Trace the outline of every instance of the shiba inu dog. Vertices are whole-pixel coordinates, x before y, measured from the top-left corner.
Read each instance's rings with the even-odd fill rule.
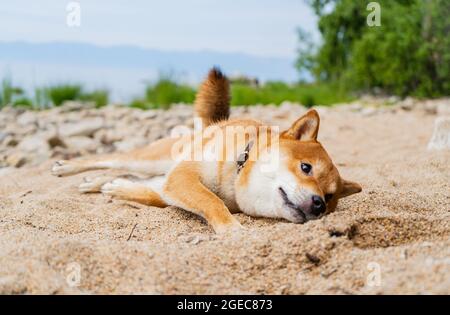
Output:
[[[201,130],[159,140],[146,147],[129,152],[68,161],[56,161],[52,168],[52,173],[57,176],[71,175],[90,170],[107,169],[119,169],[146,177],[107,177],[87,178],[79,187],[80,192],[99,192],[119,198],[157,207],[177,206],[205,218],[217,234],[242,228],[240,224],[231,213],[242,212],[252,216],[282,218],[295,223],[303,223],[335,210],[339,199],[361,191],[360,184],[342,179],[329,156],[317,139],[320,119],[317,111],[311,110],[295,121],[289,129],[279,132],[276,127],[266,126],[255,120],[243,119],[229,120],[229,81],[219,70],[213,68],[201,86],[195,101],[195,110],[201,121]]]

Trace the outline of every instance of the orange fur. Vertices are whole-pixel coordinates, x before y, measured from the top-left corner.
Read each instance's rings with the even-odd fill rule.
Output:
[[[327,212],[333,211],[337,204],[338,199],[361,191],[359,184],[341,179],[338,171],[325,150],[317,140],[320,119],[316,111],[311,110],[294,122],[289,129],[279,134],[276,130],[269,128],[264,132],[257,128],[264,127],[262,123],[249,119],[227,120],[229,113],[229,95],[228,80],[216,69],[212,69],[199,91],[196,101],[196,113],[202,118],[203,124],[209,128],[182,137],[161,139],[144,148],[121,154],[69,161],[57,161],[52,170],[54,175],[69,175],[95,169],[121,169],[161,178],[143,184],[115,181],[104,184],[100,190],[119,198],[159,207],[174,205],[185,209],[205,218],[217,233],[238,229],[240,225],[231,213],[241,211],[254,215],[261,215],[273,217],[284,217],[296,223],[297,217],[291,217],[291,210],[296,209],[286,192],[282,199],[278,190],[281,186],[255,196],[259,189],[265,189],[275,183],[278,175],[262,175],[257,172],[257,166],[262,156],[276,149],[281,158],[281,169],[277,171],[283,175],[280,185],[286,185],[285,189],[289,188],[296,199],[302,198],[298,191],[323,199],[327,196],[331,196],[326,205]],[[267,204],[258,200],[266,198],[268,194],[280,201],[285,200],[280,209],[284,214],[270,211]],[[248,159],[242,169],[238,169],[236,161],[251,141],[255,142],[248,154]],[[203,157],[203,152],[209,148],[216,152],[218,160],[209,161],[192,159],[197,156]],[[85,192],[99,191],[100,180],[80,185],[80,191]],[[309,163],[314,169],[313,174],[306,174],[299,168],[302,163]],[[200,138],[197,144],[195,138]]]
[[[229,88],[229,82],[226,76],[217,68],[213,68],[209,73],[207,79],[203,82],[195,99],[195,111],[197,116],[201,118],[203,126],[204,128],[214,123],[228,119],[230,113],[229,106],[230,99]]]

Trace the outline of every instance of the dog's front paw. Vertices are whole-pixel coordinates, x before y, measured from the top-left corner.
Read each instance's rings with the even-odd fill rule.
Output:
[[[52,175],[57,176],[63,176],[75,174],[78,172],[78,167],[72,162],[65,160],[59,160],[54,163],[51,170]]]
[[[229,223],[225,223],[219,224],[214,225],[213,228],[216,234],[227,234],[236,233],[241,231],[245,229],[244,228],[236,219],[234,219]]]

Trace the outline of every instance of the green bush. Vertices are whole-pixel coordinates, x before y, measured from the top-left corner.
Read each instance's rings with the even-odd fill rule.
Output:
[[[347,92],[336,84],[309,84],[305,83],[291,84],[279,81],[269,81],[262,85],[256,86],[243,82],[231,83],[231,105],[234,106],[238,105],[273,104],[279,105],[284,101],[298,102],[308,107],[316,105],[328,105],[340,102],[348,101],[352,99]],[[135,108],[145,109],[158,108],[166,108],[175,103],[186,103],[190,104],[194,102],[196,90],[189,86],[179,84],[169,79],[164,78],[146,88],[146,97],[134,99],[129,105]]]
[[[79,100],[82,94],[82,89],[81,85],[73,84],[62,84],[60,85],[55,85],[48,88],[47,91],[49,98],[54,106],[58,106],[62,105],[65,101],[74,100]]]
[[[289,85],[283,82],[268,82],[260,87],[253,87],[248,85],[238,84],[231,85],[231,93],[232,97],[231,101],[232,105],[274,104],[278,105],[285,101],[298,102],[308,107],[316,105],[330,105],[335,103],[348,101],[352,99],[345,90],[334,84],[313,84],[301,83]]]
[[[48,87],[41,87],[35,88],[33,97],[31,98],[27,96],[24,90],[18,87],[14,87],[10,79],[3,79],[0,90],[0,107],[8,105],[25,107],[39,109],[43,109],[52,106],[60,106],[66,101],[72,100],[86,102],[92,102],[96,104],[96,107],[101,107],[107,105],[109,101],[109,92],[106,90],[95,90],[88,92],[84,92],[81,85],[67,84],[55,85]]]
[[[42,92],[44,101],[49,99],[54,106],[58,106],[62,105],[66,101],[73,101],[92,102],[96,104],[96,107],[101,107],[107,105],[109,101],[109,92],[106,90],[94,90],[89,92],[85,92],[82,86],[77,84],[63,84],[59,85],[55,85],[48,88],[44,88],[40,91]]]
[[[157,108],[157,106],[146,102],[145,100],[139,99],[135,99],[128,105],[131,107],[145,110],[155,108]]]
[[[49,94],[47,88],[43,87],[39,87],[34,89],[34,106],[39,109],[43,109],[50,106],[51,105],[50,103]]]
[[[146,89],[145,94],[145,101],[150,104],[157,107],[168,108],[171,104],[178,103],[193,103],[195,96],[195,89],[187,85],[178,83],[171,79],[167,77],[163,77],[154,84],[149,85]]]
[[[32,100],[26,97],[22,97],[15,99],[12,104],[15,107],[19,107],[32,108],[34,107],[33,104]]]
[[[450,2],[446,0],[379,0],[381,11],[381,26],[369,27],[365,21],[370,12],[365,9],[369,1],[337,0],[309,0],[319,18],[319,29],[322,35],[322,43],[315,49],[301,48],[297,64],[300,71],[311,71],[319,82],[331,82],[338,83],[351,90],[369,91],[376,87],[389,93],[404,96],[408,95],[428,97],[436,97],[450,94],[450,38],[448,34],[450,27]],[[331,3],[332,12],[325,12],[324,8]],[[300,32],[299,38],[305,39],[304,33]]]
[[[15,100],[17,97],[21,97],[24,93],[23,89],[22,88],[13,86],[12,81],[10,78],[4,78],[2,81],[1,85],[0,94],[0,107],[3,107],[7,105],[13,105]]]
[[[97,108],[102,107],[108,104],[109,102],[109,92],[106,90],[93,90],[95,91],[84,93],[83,92],[80,96],[80,100],[82,101],[91,102],[95,103]]]

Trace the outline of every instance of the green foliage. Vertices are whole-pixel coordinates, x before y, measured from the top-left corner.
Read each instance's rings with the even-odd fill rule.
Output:
[[[145,94],[145,98],[146,102],[155,106],[164,108],[168,108],[171,104],[178,103],[192,103],[195,98],[195,89],[187,85],[178,83],[168,77],[162,77],[154,84],[149,85],[146,89]]]
[[[295,66],[302,71],[305,71],[309,73],[313,72],[315,63],[315,58],[316,48],[313,42],[311,35],[305,31],[299,27],[298,32],[299,43],[298,56]]]
[[[91,92],[82,93],[80,96],[80,100],[82,101],[95,103],[97,108],[103,107],[104,106],[108,104],[109,100],[109,92],[106,90],[95,90]]]
[[[158,108],[158,106],[150,103],[148,103],[144,100],[140,99],[134,99],[129,105],[130,107],[135,108],[146,110],[149,109]]]
[[[446,0],[383,0],[377,1],[381,7],[381,26],[369,27],[366,22],[367,15],[371,12],[365,9],[369,1],[337,0],[309,0],[311,5],[319,17],[319,27],[323,40],[321,45],[313,50],[300,50],[297,66],[300,71],[310,70],[319,82],[337,82],[352,90],[369,90],[375,87],[383,88],[386,92],[403,96],[409,95],[429,97],[435,97],[450,94],[450,40],[448,33],[450,26],[450,2]],[[327,5],[332,5],[331,13],[324,10]],[[300,34],[302,41],[305,35]]]
[[[11,80],[7,78],[2,80],[0,91],[0,107],[8,105],[24,107],[36,109],[43,109],[52,106],[61,106],[65,101],[72,100],[95,103],[97,107],[105,106],[109,100],[109,92],[106,90],[95,90],[88,92],[84,92],[81,85],[67,84],[54,85],[49,87],[41,87],[35,88],[33,97],[28,97],[22,88],[13,86]]]
[[[231,84],[231,106],[238,106],[236,105],[274,104],[278,105],[285,101],[298,102],[309,107],[315,105],[328,105],[340,102],[348,101],[351,99],[348,93],[335,84],[309,84],[305,83],[293,84],[289,84],[279,81],[270,81],[262,85],[258,86],[241,81],[237,81]],[[193,103],[195,96],[196,90],[189,86],[181,85],[170,79],[164,78],[146,88],[146,97],[135,99],[130,103],[131,107],[143,109],[160,108],[166,108],[172,104],[179,103]]]
[[[48,88],[47,91],[49,98],[54,106],[60,106],[66,101],[72,100],[76,100],[80,99],[82,93],[82,89],[81,85],[73,84],[62,84],[60,85],[55,85]]]
[[[44,102],[50,100],[54,106],[58,106],[62,105],[66,101],[73,101],[92,102],[96,104],[96,107],[101,107],[107,105],[109,100],[109,92],[106,90],[94,90],[89,92],[85,92],[82,86],[78,84],[62,84],[58,85],[55,85],[47,88],[41,89],[38,98],[43,98]]]
[[[22,88],[13,86],[12,81],[10,78],[4,78],[2,81],[1,85],[0,94],[0,107],[3,107],[7,105],[14,104],[14,102],[16,98],[21,96],[25,93],[24,92]]]
[[[15,99],[13,103],[11,104],[15,107],[18,107],[33,108],[33,104],[32,100],[26,97],[22,97]]]
[[[34,93],[34,107],[41,109],[45,108],[50,106],[50,102],[48,90],[47,88],[39,87],[40,88],[35,88]]]
[[[347,92],[334,84],[312,84],[302,83],[289,85],[283,82],[269,82],[259,87],[253,87],[248,85],[234,84],[231,87],[232,100],[231,98],[232,105],[274,104],[278,105],[285,101],[298,102],[308,107],[316,105],[328,105],[340,102],[348,101],[351,99]]]

